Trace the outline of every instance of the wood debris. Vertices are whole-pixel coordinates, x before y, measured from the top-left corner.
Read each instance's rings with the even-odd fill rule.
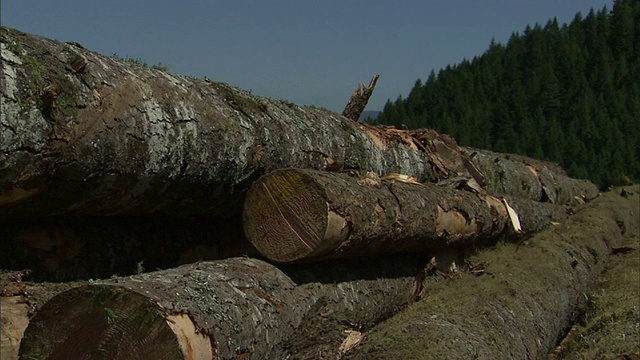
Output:
[[[429,262],[419,269],[416,275],[414,282],[413,297],[416,301],[422,298],[427,295],[427,288],[426,283],[427,277],[435,273],[436,272],[437,262],[435,257],[432,257]]]
[[[415,178],[405,174],[394,173],[390,173],[380,178],[381,181],[386,182],[396,182],[394,181],[400,182],[418,185],[423,185],[422,183]]]

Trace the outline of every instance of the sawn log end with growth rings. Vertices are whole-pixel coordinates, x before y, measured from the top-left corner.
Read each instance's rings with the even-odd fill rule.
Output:
[[[252,243],[259,251],[272,261],[282,263],[292,262],[302,258],[311,258],[318,255],[322,255],[346,240],[349,234],[349,226],[347,220],[330,210],[325,189],[306,173],[295,169],[289,169],[289,171],[277,171],[262,179],[250,188],[245,206],[244,214],[245,232],[249,239],[279,239],[279,241],[256,241]]]

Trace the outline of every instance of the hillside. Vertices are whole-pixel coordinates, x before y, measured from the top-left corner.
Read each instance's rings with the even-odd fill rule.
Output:
[[[522,34],[513,33],[506,45],[492,41],[487,51],[482,55],[430,74],[426,82],[418,79],[407,97],[400,96],[395,102],[388,101],[377,122],[412,128],[428,127],[453,136],[462,145],[526,155],[559,163],[574,177],[589,179],[603,188],[640,179],[639,133],[640,129],[640,9],[640,1],[619,0],[610,13],[606,8],[597,11],[592,9],[585,18],[579,12],[570,24],[559,25],[555,18],[544,25],[527,26]]]

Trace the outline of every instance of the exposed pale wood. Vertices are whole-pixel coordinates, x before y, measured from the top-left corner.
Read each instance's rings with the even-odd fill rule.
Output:
[[[0,358],[8,360],[14,360],[18,359],[18,349],[25,330],[28,324],[28,316],[29,306],[25,304],[23,296],[12,296],[8,297],[2,296],[0,299],[0,307],[1,329]]]

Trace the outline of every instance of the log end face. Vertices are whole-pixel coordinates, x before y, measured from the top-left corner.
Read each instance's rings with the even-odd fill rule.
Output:
[[[69,290],[58,295],[46,303],[32,319],[25,332],[20,348],[20,358],[64,359],[97,358],[122,359],[141,359],[145,358],[164,359],[181,359],[186,358],[178,338],[167,322],[164,309],[144,296],[118,286],[100,285],[88,285]]]
[[[288,263],[312,256],[318,256],[317,252],[326,250],[319,247],[327,231],[328,213],[327,199],[323,189],[309,176],[299,169],[281,169],[264,176],[254,183],[248,192],[246,197],[243,216],[243,225],[247,238],[261,254],[271,261],[281,263]]]

